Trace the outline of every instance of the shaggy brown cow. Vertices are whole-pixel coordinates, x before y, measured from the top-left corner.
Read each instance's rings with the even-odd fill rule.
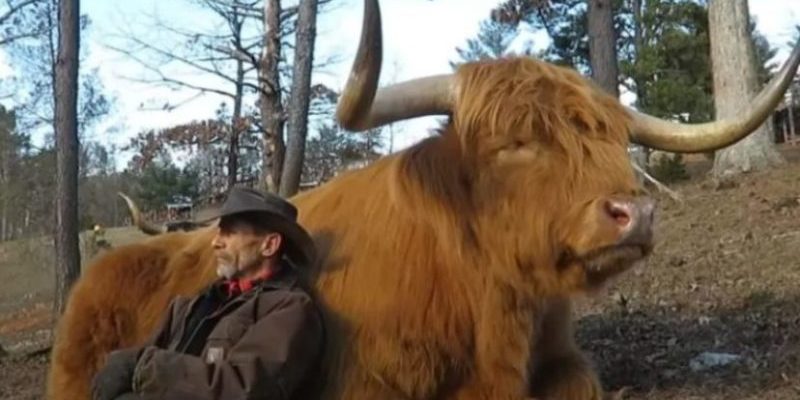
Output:
[[[574,343],[571,331],[570,297],[593,291],[651,251],[652,202],[640,193],[625,151],[629,140],[667,151],[698,152],[724,147],[742,138],[761,124],[780,99],[800,61],[800,46],[750,110],[736,119],[690,127],[663,121],[627,109],[575,72],[528,58],[512,58],[463,64],[455,74],[415,80],[376,90],[381,61],[381,30],[377,0],[367,0],[359,51],[336,115],[347,129],[362,130],[397,120],[431,114],[448,114],[450,118],[438,135],[291,199],[319,246],[321,257],[309,275],[327,315],[328,343],[324,365],[327,372],[306,389],[328,399],[556,399],[598,399],[605,395],[594,371]],[[50,398],[85,400],[90,379],[111,349],[142,343],[173,296],[193,294],[216,277],[210,243],[213,226],[190,232],[170,232],[111,251],[97,259],[74,287],[56,336],[49,386]]]

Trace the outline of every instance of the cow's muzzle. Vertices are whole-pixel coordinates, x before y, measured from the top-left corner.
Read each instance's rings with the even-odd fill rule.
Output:
[[[652,248],[655,202],[651,198],[644,196],[633,198],[610,198],[605,201],[604,210],[615,226],[619,233],[617,246],[625,247],[630,246],[639,247],[648,252]]]

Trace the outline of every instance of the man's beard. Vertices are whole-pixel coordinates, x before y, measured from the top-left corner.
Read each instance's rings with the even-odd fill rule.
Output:
[[[233,278],[239,272],[235,265],[230,263],[219,261],[217,268],[217,275],[224,278],[229,279]]]
[[[249,257],[246,253],[243,258],[243,254],[235,254],[228,257],[217,257],[217,272],[218,276],[228,279],[235,278],[258,266],[261,260],[257,257]]]

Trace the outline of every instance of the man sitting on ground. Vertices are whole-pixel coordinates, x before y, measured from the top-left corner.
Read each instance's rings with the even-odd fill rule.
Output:
[[[221,278],[194,298],[177,298],[171,303],[160,327],[145,345],[112,352],[104,368],[97,373],[92,385],[93,399],[98,400],[175,399],[290,399],[304,378],[314,370],[321,355],[323,339],[322,318],[311,297],[298,283],[298,269],[309,267],[315,256],[313,242],[305,230],[296,223],[297,208],[279,197],[248,189],[234,188],[217,214],[209,219],[219,218],[217,234],[212,241]]]

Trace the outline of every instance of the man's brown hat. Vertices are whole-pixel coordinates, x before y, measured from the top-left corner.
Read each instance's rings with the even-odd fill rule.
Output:
[[[252,188],[233,187],[220,208],[212,211],[202,219],[196,222],[205,223],[215,219],[230,215],[248,212],[254,212],[262,214],[267,227],[276,231],[284,236],[287,257],[297,266],[308,267],[315,260],[316,250],[313,241],[307,231],[297,223],[297,210],[295,206],[279,196],[269,193],[263,193]]]

